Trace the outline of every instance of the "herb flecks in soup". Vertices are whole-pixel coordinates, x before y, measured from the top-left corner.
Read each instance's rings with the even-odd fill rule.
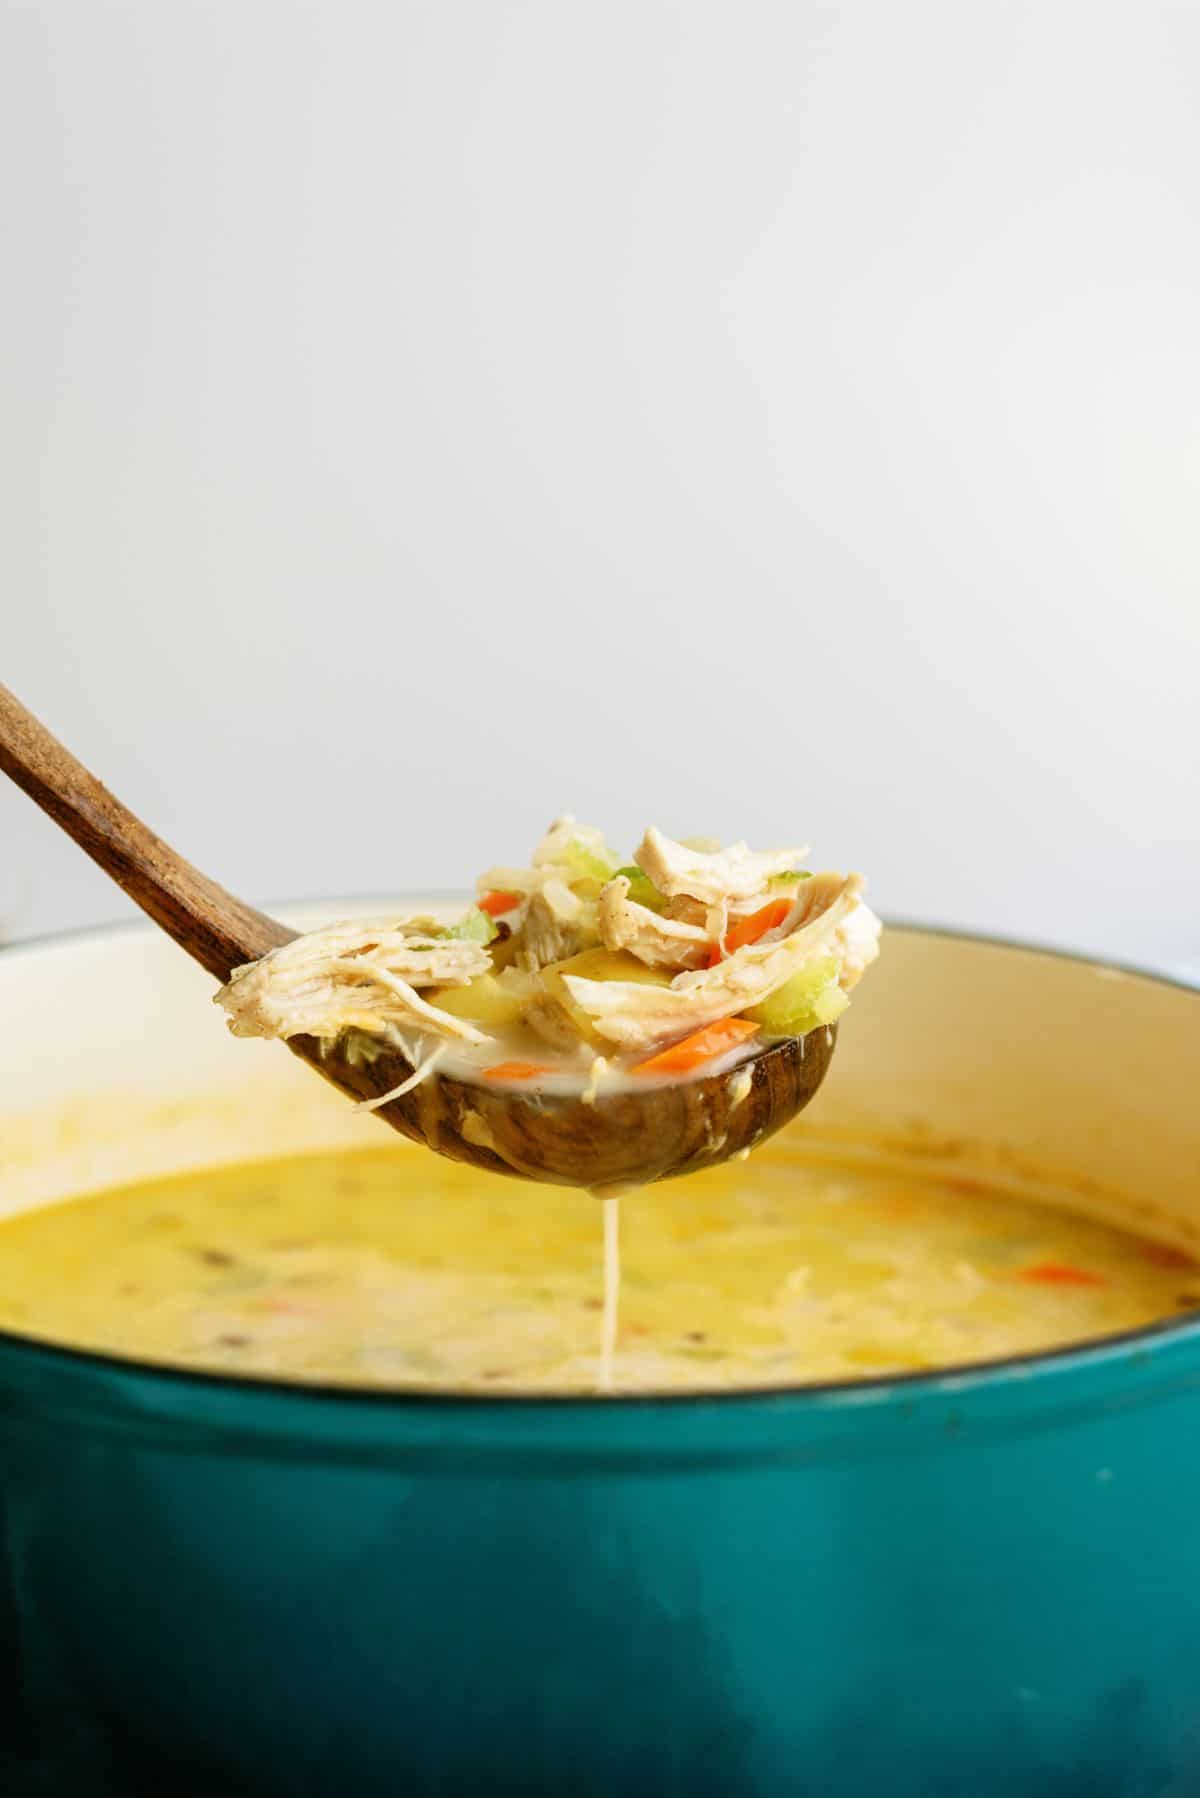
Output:
[[[630,1080],[681,1079],[735,1065],[765,1040],[801,1036],[835,1021],[848,1004],[848,993],[877,954],[880,924],[862,901],[862,877],[798,869],[803,848],[767,851],[674,841],[650,827],[626,867],[598,831],[567,816],[550,827],[526,868],[495,867],[480,878],[477,903],[454,919],[418,914],[337,924],[306,934],[237,971],[218,996],[235,1035],[289,1038],[303,1034],[369,1057],[382,1046],[400,1051],[415,1071],[405,1087],[441,1072],[508,1085],[561,1085],[596,1093]]]
[[[606,1383],[602,1359],[609,1335],[614,1391],[708,1390],[848,1379],[988,1360],[1127,1330],[1200,1303],[1200,1271],[1181,1255],[1101,1224],[1001,1194],[923,1177],[801,1165],[785,1145],[769,1145],[752,1160],[633,1195],[622,1201],[620,1314],[604,1308],[602,1205],[580,1192],[512,1185],[402,1147],[235,1166],[98,1194],[21,1216],[0,1227],[0,1325],[43,1338],[191,1368],[379,1387],[515,1392],[595,1391]]]

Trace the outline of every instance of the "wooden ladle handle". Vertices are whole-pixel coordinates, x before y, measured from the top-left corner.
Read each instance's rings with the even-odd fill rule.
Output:
[[[158,925],[220,981],[228,978],[233,968],[292,938],[293,931],[240,901],[185,860],[114,797],[7,689],[0,685],[0,766]]]
[[[653,1181],[717,1164],[758,1144],[803,1109],[820,1086],[834,1048],[833,1026],[766,1045],[747,1063],[752,1086],[733,1099],[726,1074],[610,1094],[521,1095],[439,1069],[436,1079],[412,1086],[413,1066],[397,1045],[368,1060],[304,1034],[288,1038],[288,1048],[354,1100],[383,1101],[375,1115],[399,1132],[451,1158],[496,1172],[596,1189]],[[238,900],[183,859],[116,799],[12,694],[0,686],[0,770],[7,773],[162,929],[218,979],[226,980],[234,968],[293,938],[294,932]]]

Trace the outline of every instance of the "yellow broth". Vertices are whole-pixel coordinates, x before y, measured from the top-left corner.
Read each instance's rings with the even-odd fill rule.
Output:
[[[500,1180],[401,1146],[226,1167],[104,1192],[23,1215],[0,1226],[0,1326],[51,1340],[196,1369],[373,1387],[513,1392],[594,1391],[602,1382],[602,1206],[583,1193]],[[800,1165],[787,1149],[767,1147],[750,1161],[637,1193],[620,1201],[622,1278],[613,1380],[615,1391],[710,1390],[856,1378],[981,1361],[1120,1332],[1200,1303],[1200,1271],[1183,1256],[1107,1226],[1001,1193],[923,1175]]]

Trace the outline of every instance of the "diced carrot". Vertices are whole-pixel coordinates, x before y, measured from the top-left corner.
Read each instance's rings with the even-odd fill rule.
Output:
[[[1052,1262],[1043,1262],[1022,1270],[1018,1277],[1027,1282],[1051,1285],[1103,1286],[1108,1283],[1104,1276],[1096,1272],[1069,1264]]]
[[[637,1064],[633,1071],[638,1073],[673,1074],[690,1072],[707,1061],[721,1056],[756,1034],[758,1026],[746,1018],[731,1017],[719,1020]]]
[[[557,1071],[552,1064],[542,1064],[518,1060],[509,1060],[491,1066],[484,1070],[483,1077],[489,1080],[522,1080]]]
[[[776,899],[771,901],[752,914],[735,922],[726,932],[722,946],[714,946],[709,957],[708,966],[716,966],[722,958],[722,948],[727,955],[742,947],[758,941],[762,936],[782,923],[791,909],[792,902],[787,899]]]
[[[514,909],[521,903],[523,895],[517,892],[499,891],[490,891],[478,899],[478,908],[494,918]]]
[[[750,916],[736,921],[728,930],[725,937],[725,949],[731,953],[741,947],[754,943],[771,930],[782,924],[791,910],[792,902],[784,897],[769,902]]]

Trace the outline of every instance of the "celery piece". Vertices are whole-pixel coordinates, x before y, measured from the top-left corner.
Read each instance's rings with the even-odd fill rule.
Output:
[[[799,1036],[820,1025],[832,1022],[845,1008],[848,1001],[837,985],[837,961],[832,957],[824,957],[802,968],[765,1000],[743,1014],[772,1036]]]
[[[835,981],[824,989],[813,1002],[814,1026],[832,1024],[847,1009],[850,1003],[848,995]]]
[[[653,884],[643,870],[635,865],[618,868],[616,877],[625,877],[630,883],[629,899],[646,908],[659,914],[665,909],[666,899]]]
[[[771,877],[767,882],[768,890],[783,889],[798,883],[812,878],[811,872],[807,870],[787,870]]]
[[[446,938],[471,941],[486,945],[494,941],[498,934],[498,928],[493,918],[476,905],[469,909],[458,923],[445,929],[443,934]]]
[[[598,853],[577,840],[568,844],[562,855],[562,865],[567,869],[568,881],[573,890],[579,882],[596,882],[602,885],[612,878],[613,870],[612,859]]]

